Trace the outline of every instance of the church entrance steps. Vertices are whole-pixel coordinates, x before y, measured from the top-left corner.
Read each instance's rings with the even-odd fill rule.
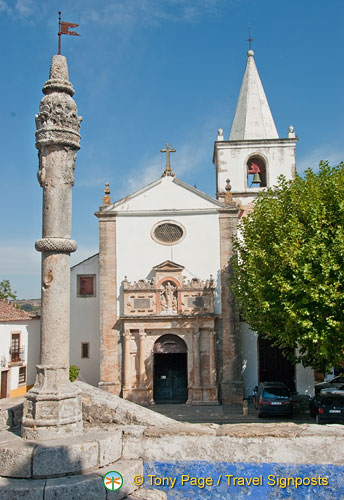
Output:
[[[17,425],[21,422],[23,410],[23,403],[25,399],[23,396],[19,398],[6,398],[0,399],[0,430],[9,427],[13,427]]]

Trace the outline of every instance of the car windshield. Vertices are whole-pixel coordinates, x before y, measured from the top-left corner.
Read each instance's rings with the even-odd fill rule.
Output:
[[[270,387],[265,389],[264,390],[262,396],[263,398],[267,399],[272,398],[287,399],[289,396],[289,392],[287,388],[281,387]]]
[[[344,383],[344,375],[340,375],[342,376],[338,376],[331,380],[330,383]]]

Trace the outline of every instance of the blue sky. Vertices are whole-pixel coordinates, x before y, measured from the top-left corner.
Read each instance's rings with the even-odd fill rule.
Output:
[[[286,137],[289,124],[293,125],[298,136],[297,163],[299,173],[307,167],[315,168],[321,159],[329,159],[333,164],[343,160],[343,86],[344,76],[342,31],[344,4],[343,0],[291,0],[287,2],[271,0],[74,0],[11,0],[0,0],[0,36],[2,51],[1,106],[1,176],[0,279],[9,279],[19,298],[40,297],[40,256],[34,249],[34,241],[41,236],[41,211],[42,191],[36,179],[38,162],[34,141],[35,125],[34,116],[38,111],[43,83],[48,79],[50,59],[57,51],[57,12],[61,9],[63,21],[79,23],[80,37],[62,37],[62,52],[67,58],[79,113],[83,117],[81,149],[78,153],[73,198],[73,237],[80,248],[72,257],[73,264],[98,251],[98,225],[94,212],[101,202],[105,180],[110,182],[112,200],[117,199],[156,179],[164,169],[164,156],[158,151],[168,142],[178,151],[172,155],[172,168],[181,179],[212,195],[215,191],[215,174],[212,162],[213,142],[220,126],[228,138],[246,62],[248,26],[251,26],[255,59],[280,137]]]

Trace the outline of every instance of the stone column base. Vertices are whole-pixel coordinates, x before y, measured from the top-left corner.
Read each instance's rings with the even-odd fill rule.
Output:
[[[243,397],[243,381],[232,381],[230,382],[221,382],[221,400],[222,404],[242,403]]]
[[[220,404],[219,403],[218,398],[218,393],[217,386],[203,386],[203,404],[216,405]]]
[[[110,382],[100,381],[98,384],[99,389],[101,389],[114,395],[119,396],[120,396],[121,388],[121,384],[118,382]]]
[[[148,405],[149,403],[150,398],[149,397],[147,388],[143,387],[137,387],[139,388],[135,388],[131,389],[131,395],[130,400],[135,403],[139,404]]]
[[[189,388],[189,397],[186,403],[188,405],[219,405],[217,386],[199,386],[195,387]]]
[[[37,368],[37,375],[35,385],[26,395],[26,401],[24,402],[21,434],[24,439],[39,440],[57,438],[68,436],[76,436],[82,434],[83,429],[81,399],[79,390],[69,381],[69,368],[51,365],[39,365]]]

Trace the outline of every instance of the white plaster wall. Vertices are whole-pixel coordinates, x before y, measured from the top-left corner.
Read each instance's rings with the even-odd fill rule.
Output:
[[[100,380],[99,363],[99,311],[98,254],[71,268],[71,314],[70,333],[71,337],[70,348],[70,364],[80,367],[79,379],[88,383],[96,386]],[[77,297],[77,274],[96,274],[96,297]],[[81,342],[90,342],[90,359],[81,359]]]
[[[296,378],[296,391],[300,394],[305,394],[310,396],[314,396],[314,370],[309,367],[304,367],[302,364],[298,363],[295,368]]]
[[[15,366],[8,368],[8,363],[11,358],[9,351],[11,346],[11,333],[20,333],[20,348],[24,347],[24,361],[22,366],[27,366],[27,380],[25,384],[28,385],[34,384],[36,372],[36,365],[39,364],[40,358],[40,319],[33,319],[15,322],[0,323],[0,366],[1,370],[10,370],[9,379],[9,384],[8,391],[18,388],[19,371],[19,367]]]
[[[120,286],[126,275],[129,282],[152,276],[151,272],[153,267],[169,259],[185,267],[185,276],[190,277],[195,277],[205,280],[212,274],[217,283],[215,302],[216,313],[221,313],[221,303],[216,298],[220,296],[220,282],[219,278],[220,256],[219,217],[217,213],[198,213],[194,215],[169,214],[164,215],[126,216],[117,215],[117,266],[118,296],[120,292]],[[171,246],[162,245],[154,241],[151,236],[151,229],[158,221],[169,220],[178,222],[183,225],[186,231],[186,237],[178,244]]]
[[[247,323],[241,322],[240,325],[240,338],[241,354],[243,373],[243,377],[244,397],[246,398],[252,396],[253,389],[258,383],[258,348],[257,346],[258,336],[256,332],[252,331]]]
[[[27,323],[27,350],[26,354],[27,372],[27,385],[31,385],[35,383],[36,375],[36,367],[40,362],[40,327],[41,323],[40,318],[35,318]],[[19,375],[19,369],[18,371],[18,377]]]
[[[226,184],[226,179],[229,178],[233,193],[239,192],[254,193],[258,193],[262,188],[252,188],[246,187],[247,159],[254,154],[260,155],[266,160],[267,176],[267,181],[268,187],[276,185],[278,176],[283,175],[288,179],[292,179],[293,174],[295,167],[295,144],[278,144],[270,142],[265,145],[226,144],[218,146],[217,153],[218,177],[218,188],[219,192],[223,192]]]
[[[190,209],[194,210],[196,209],[213,208],[214,204],[209,200],[198,195],[179,185],[175,178],[171,177],[164,177],[151,186],[144,189],[136,196],[132,198],[130,196],[124,199],[122,203],[115,204],[117,210],[121,211],[150,210],[157,210]]]

